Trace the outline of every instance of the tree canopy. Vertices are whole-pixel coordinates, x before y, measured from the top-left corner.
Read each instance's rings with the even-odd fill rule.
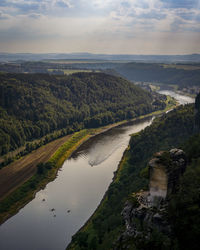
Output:
[[[121,78],[100,73],[79,73],[69,76],[58,76],[43,74],[18,74],[0,73],[0,155],[4,154],[19,147],[28,141],[45,136],[53,131],[62,130],[62,134],[67,134],[79,130],[83,128],[96,127],[119,121],[136,117],[162,107],[162,103],[156,106],[152,105],[153,101],[152,95],[129,82]]]

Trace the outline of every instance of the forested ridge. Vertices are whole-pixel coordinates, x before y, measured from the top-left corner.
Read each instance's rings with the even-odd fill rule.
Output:
[[[124,230],[125,226],[121,214],[122,210],[127,199],[129,199],[129,195],[142,189],[147,189],[148,183],[146,168],[148,162],[154,153],[161,150],[168,150],[172,147],[178,147],[182,145],[182,148],[185,140],[195,133],[194,128],[194,104],[188,104],[190,105],[181,106],[174,110],[158,118],[156,118],[152,125],[146,128],[142,131],[132,136],[130,142],[128,150],[125,153],[116,177],[109,187],[104,200],[102,204],[87,225],[73,237],[71,245],[66,249],[99,249],[115,249],[117,239]],[[165,249],[161,247],[163,238],[162,238],[151,241],[151,248],[145,243],[139,248],[135,244],[133,240],[131,249]],[[175,210],[171,216],[179,212]],[[183,216],[180,220],[183,222]],[[198,181],[194,182],[198,185]],[[197,213],[194,218],[199,215]],[[123,249],[127,249],[125,245]],[[199,176],[195,178],[198,180]]]
[[[55,76],[44,74],[18,74],[0,73],[0,156],[23,145],[28,141],[46,136],[46,141],[51,140],[47,135],[54,131],[59,131],[58,137],[84,128],[95,127],[119,121],[136,117],[164,107],[165,103],[157,101],[156,103],[151,94],[135,86],[124,79],[100,73],[79,73],[69,76]]]
[[[155,63],[127,63],[116,67],[116,71],[128,79],[134,81],[138,81],[151,82],[171,84],[176,84],[181,88],[195,86],[199,86],[200,84],[200,73],[199,64],[189,65],[179,64],[173,66],[173,64],[168,66],[163,64]],[[192,69],[192,66],[194,66],[194,69]],[[179,66],[180,68],[177,67]],[[196,70],[195,68],[196,65]]]

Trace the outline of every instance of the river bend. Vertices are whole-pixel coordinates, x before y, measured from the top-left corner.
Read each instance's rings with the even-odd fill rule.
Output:
[[[153,117],[129,123],[125,125],[110,129],[110,130],[94,137],[86,142],[73,154],[71,158],[65,161],[55,180],[47,185],[45,189],[38,192],[35,198],[22,209],[19,213],[12,217],[0,226],[0,250],[63,250],[71,240],[71,236],[84,224],[93,213],[97,207],[113,178],[113,173],[116,169],[129,142],[130,134],[135,133],[140,131],[152,123]],[[194,102],[194,100],[182,95],[178,95],[171,91],[163,92],[160,93],[173,95],[183,104],[190,102]]]

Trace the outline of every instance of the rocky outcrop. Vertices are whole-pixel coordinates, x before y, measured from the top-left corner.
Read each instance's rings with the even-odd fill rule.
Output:
[[[135,239],[135,241],[142,241],[150,239],[152,232],[156,230],[158,232],[170,237],[171,231],[170,225],[167,219],[167,208],[169,199],[171,195],[175,193],[178,188],[180,178],[184,172],[186,168],[186,158],[185,154],[182,150],[174,148],[168,152],[164,151],[156,153],[149,163],[149,191],[141,191],[137,193],[133,193],[130,200],[126,202],[125,206],[122,212],[122,215],[125,221],[126,229],[124,233],[120,237],[117,242],[115,249],[127,249],[130,247],[129,244],[130,239]]]

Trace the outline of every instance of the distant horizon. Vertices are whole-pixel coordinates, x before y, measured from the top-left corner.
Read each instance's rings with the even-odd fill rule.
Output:
[[[200,52],[187,53],[177,54],[145,54],[127,53],[104,53],[86,52],[8,52],[0,51],[0,54],[36,54],[40,55],[45,54],[64,54],[68,55],[73,54],[73,55],[80,54],[85,55],[83,54],[94,55],[112,55],[110,56],[115,55],[121,56],[119,55],[134,56],[179,56],[196,55],[200,55]]]

